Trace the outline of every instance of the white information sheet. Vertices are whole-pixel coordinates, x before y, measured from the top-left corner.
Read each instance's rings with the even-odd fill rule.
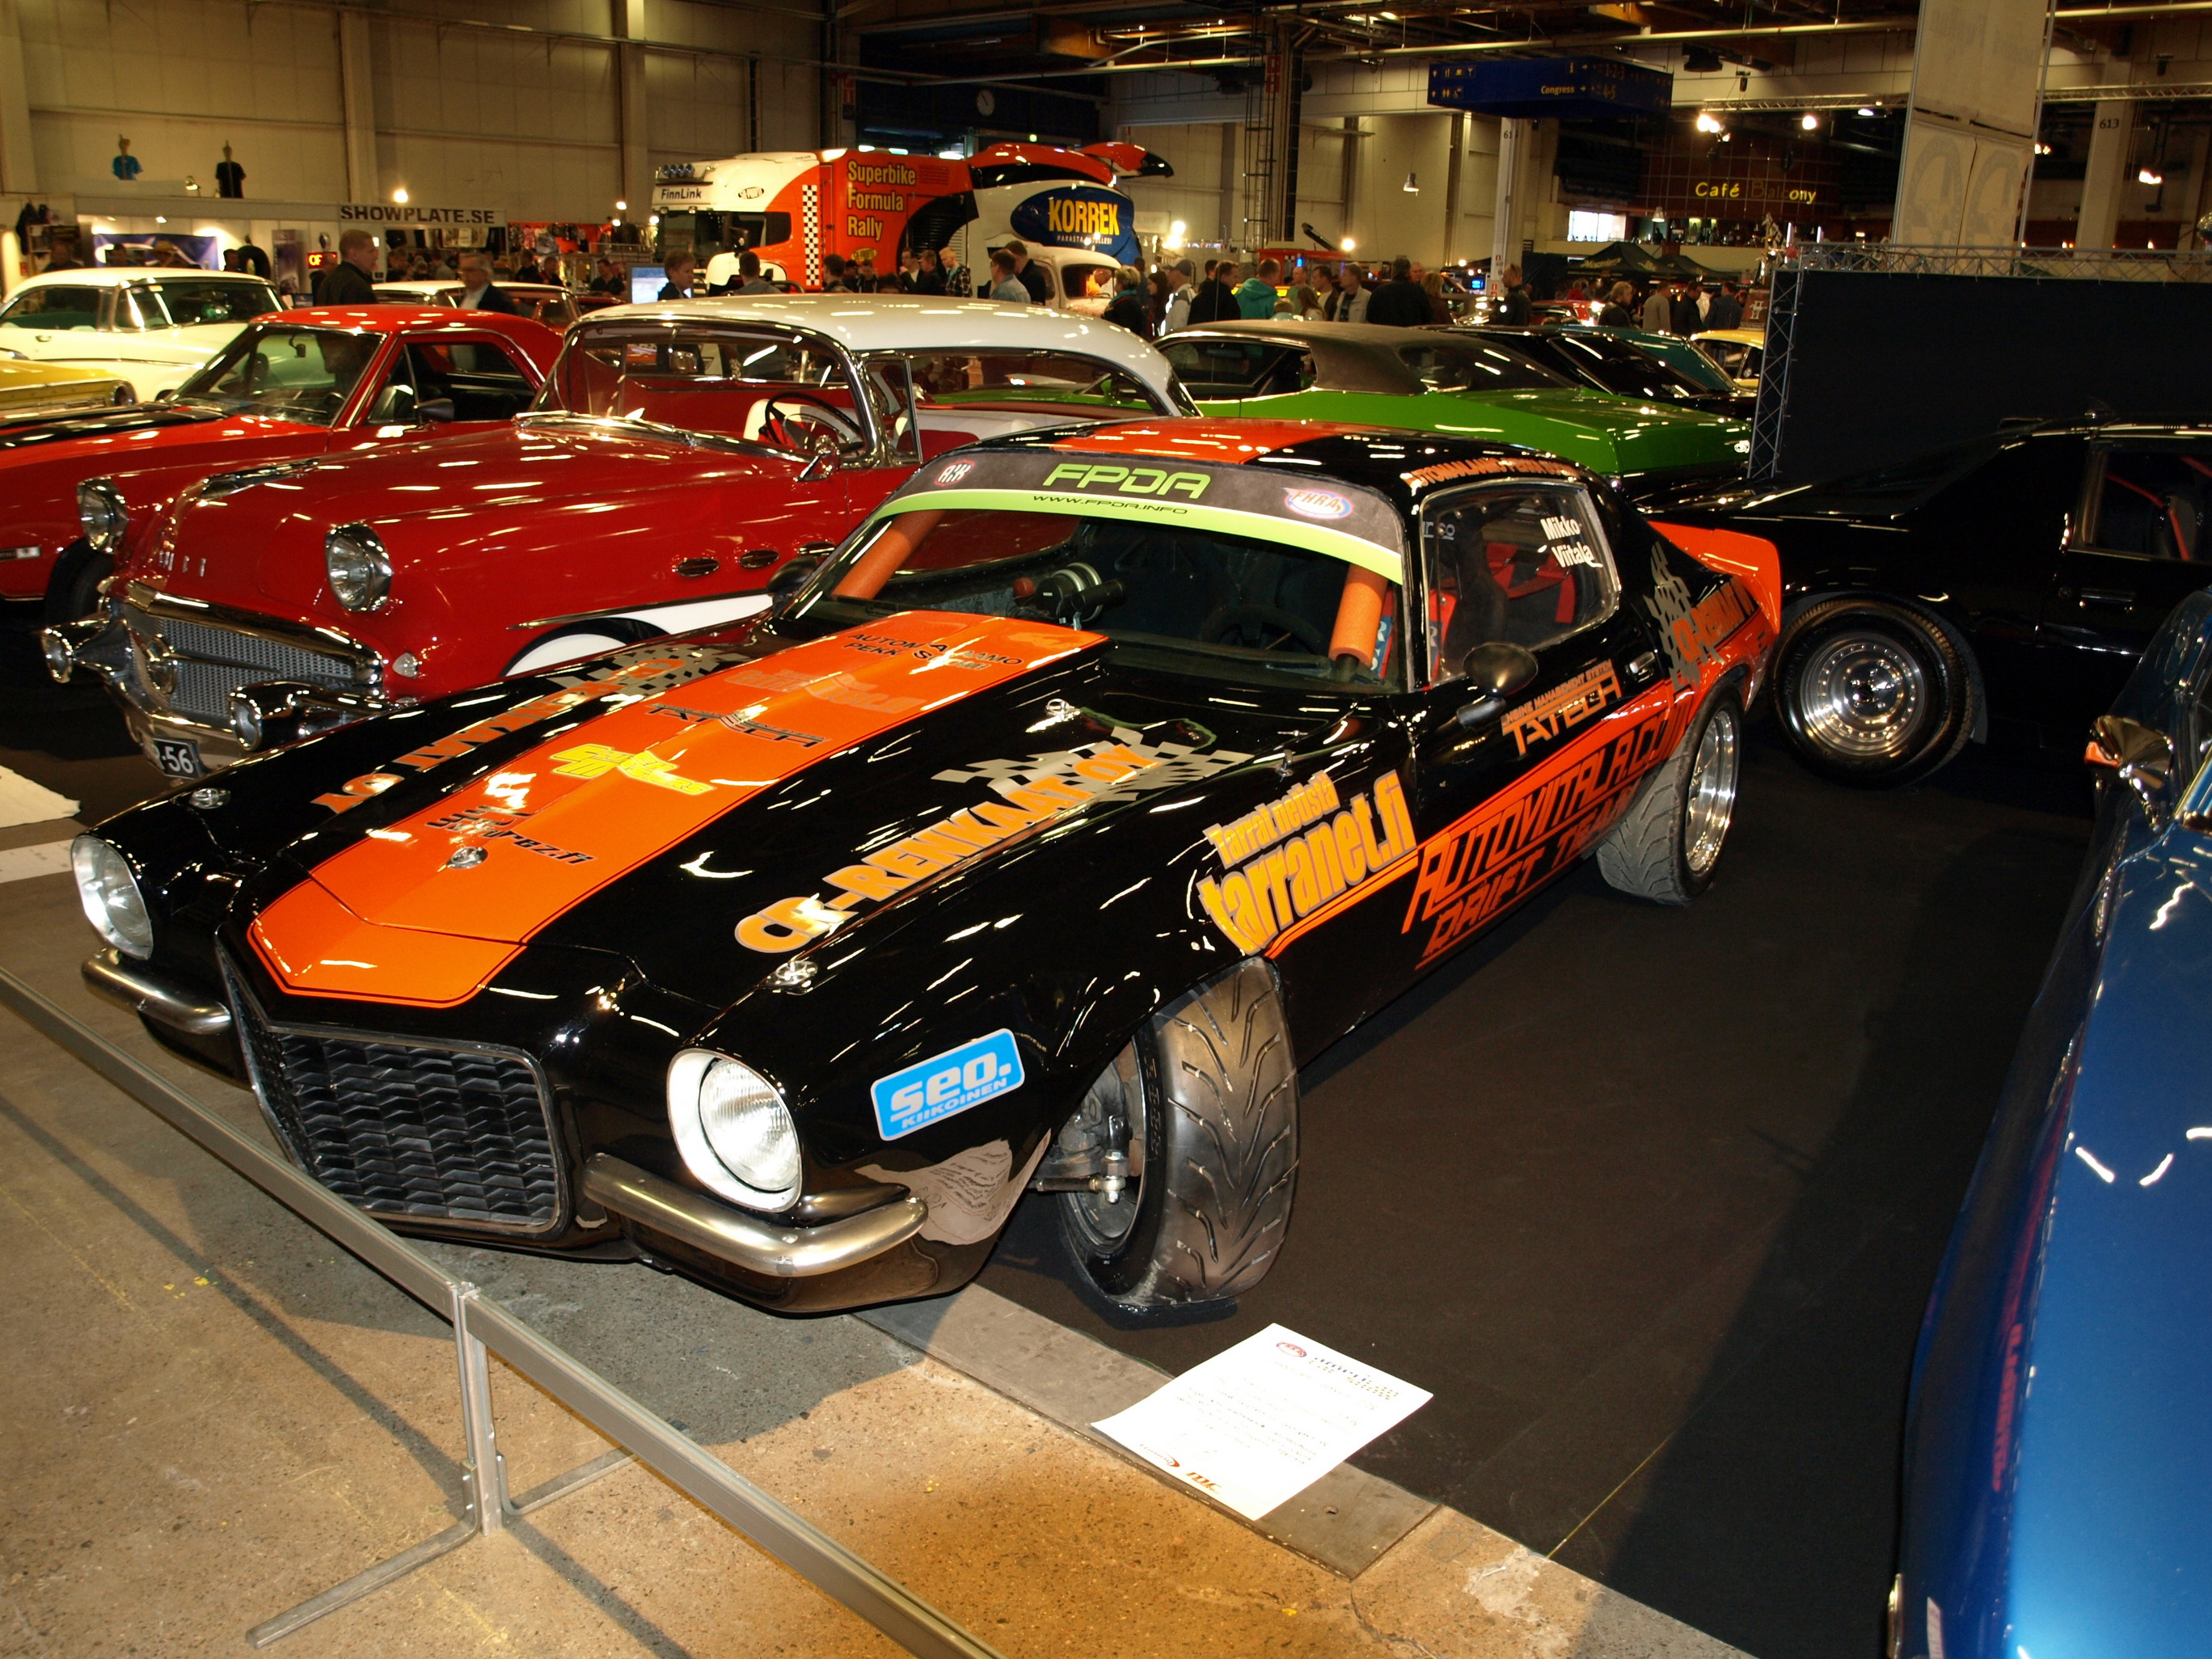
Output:
[[[1141,1402],[1093,1426],[1180,1480],[1191,1484],[1248,1519],[1257,1520],[1297,1495],[1357,1450],[1429,1401],[1432,1395],[1277,1325],[1273,1325],[1166,1384]]]

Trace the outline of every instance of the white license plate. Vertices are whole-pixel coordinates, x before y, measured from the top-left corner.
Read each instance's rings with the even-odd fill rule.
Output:
[[[156,737],[149,739],[149,756],[164,775],[181,778],[194,778],[204,775],[196,743],[185,739]]]

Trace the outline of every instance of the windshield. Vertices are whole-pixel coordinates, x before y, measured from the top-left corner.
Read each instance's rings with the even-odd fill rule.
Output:
[[[228,411],[269,415],[311,424],[333,424],[360,377],[379,354],[383,337],[333,330],[264,326],[248,329],[179,389],[179,399],[218,404]]]
[[[1695,384],[1711,391],[1732,394],[1737,391],[1733,380],[1697,346],[1686,339],[1633,331],[1626,332],[1629,343],[1662,361]],[[1603,331],[1610,335],[1624,331]]]
[[[1544,336],[1539,344],[1557,354],[1564,365],[1571,365],[1601,387],[1619,395],[1647,398],[1673,399],[1706,395],[1709,390],[1665,363],[1614,337],[1591,331]]]
[[[273,288],[259,281],[181,276],[160,277],[132,283],[127,292],[140,325],[148,328],[242,323],[255,316],[281,309],[281,303]]]
[[[1986,437],[1947,447],[1901,462],[1808,486],[1784,498],[1799,508],[1840,507],[1845,510],[1878,508],[1892,513],[1903,512],[1923,502],[1944,486],[1986,461],[2000,447],[1999,439]]]
[[[1093,454],[1017,451],[954,460],[893,501],[834,556],[795,609],[793,618],[842,629],[905,611],[928,610],[1050,621],[1105,635],[1117,654],[1133,654],[1166,670],[1263,684],[1400,684],[1397,514],[1382,500],[1329,487],[1331,482],[1239,468],[1194,469]]]
[[[770,444],[797,450],[850,450],[865,446],[866,434],[850,380],[838,355],[791,331],[679,320],[624,324],[571,332],[534,410],[650,422],[693,432]]]

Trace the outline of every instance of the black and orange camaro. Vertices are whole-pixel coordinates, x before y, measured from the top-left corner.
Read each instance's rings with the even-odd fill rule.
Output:
[[[1067,1245],[1101,1294],[1133,1308],[1231,1297],[1264,1275],[1285,1236],[1298,1164],[1297,1067],[1551,878],[1593,854],[1614,886],[1684,903],[1711,881],[1735,799],[1745,709],[1759,690],[1780,611],[1773,550],[1753,537],[1653,526],[1582,469],[1495,443],[1314,423],[1169,420],[1012,437],[933,460],[763,618],[472,690],[338,728],[109,820],[73,849],[88,913],[109,945],[85,969],[167,1043],[252,1085],[289,1154],[330,1188],[406,1231],[555,1251],[653,1258],[769,1307],[818,1310],[950,1291],[975,1273],[1024,1192],[1053,1194]]]

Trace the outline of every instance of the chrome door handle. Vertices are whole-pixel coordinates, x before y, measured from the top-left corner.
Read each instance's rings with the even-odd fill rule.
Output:
[[[2133,607],[2136,599],[2136,591],[2084,587],[2080,590],[2080,601],[2084,604],[2108,605],[2126,608]]]

